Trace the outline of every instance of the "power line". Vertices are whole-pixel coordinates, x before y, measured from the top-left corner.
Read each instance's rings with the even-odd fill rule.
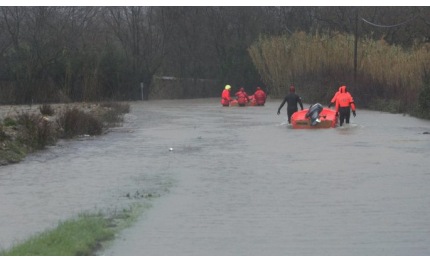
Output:
[[[397,27],[408,23],[413,20],[414,20],[419,16],[416,16],[412,18],[401,23],[393,25],[382,25],[373,23],[361,17],[359,18],[363,21],[373,26],[387,28]]]

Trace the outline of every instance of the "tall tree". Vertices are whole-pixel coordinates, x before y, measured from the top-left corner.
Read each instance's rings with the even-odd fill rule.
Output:
[[[139,86],[139,82],[143,82],[144,87],[143,97],[147,100],[149,93],[149,89],[153,76],[162,65],[167,54],[166,45],[171,33],[170,31],[172,27],[169,20],[165,16],[165,9],[157,7],[144,7],[139,6],[135,7],[107,7],[107,12],[105,12],[105,20],[118,38],[123,48],[130,65],[131,79],[130,85],[131,91]]]

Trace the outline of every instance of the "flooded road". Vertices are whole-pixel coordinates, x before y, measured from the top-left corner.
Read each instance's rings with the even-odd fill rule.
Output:
[[[430,134],[430,122],[406,116],[357,109],[357,116],[349,127],[319,130],[293,130],[286,125],[286,109],[278,116],[276,112],[281,100],[269,100],[265,107],[221,108],[218,99],[197,99],[193,100],[134,102],[123,126],[104,136],[62,143],[43,152],[33,155],[20,164],[0,167],[0,248],[5,248],[35,233],[57,225],[59,220],[68,218],[86,210],[117,210],[146,199],[132,196],[151,194],[159,197],[151,201],[152,205],[133,226],[124,230],[100,255],[430,255]]]

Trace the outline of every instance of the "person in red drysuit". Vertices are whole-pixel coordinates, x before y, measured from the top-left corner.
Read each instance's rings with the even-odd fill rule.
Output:
[[[340,87],[339,88],[339,89],[335,94],[331,100],[328,105],[328,109],[329,108],[333,105],[335,105],[336,101],[337,95],[340,94],[341,89],[342,89],[344,86],[346,91],[346,85],[342,83]],[[350,94],[348,91],[347,92]]]
[[[257,87],[257,89],[255,93],[254,94],[254,98],[256,101],[256,105],[259,106],[264,106],[266,100],[266,96],[267,97],[265,92],[259,87]]]
[[[350,116],[351,109],[354,117],[356,116],[356,109],[355,104],[353,98],[349,92],[347,92],[347,90],[346,86],[341,86],[339,90],[339,94],[336,97],[336,112],[339,116],[339,125],[342,126],[345,120],[346,124],[349,124]]]
[[[225,88],[222,93],[221,98],[221,104],[224,106],[228,106],[230,105],[230,101],[234,100],[230,97],[230,91],[231,87],[230,85],[226,85]]]
[[[239,91],[235,94],[237,98],[238,104],[240,106],[244,106],[248,103],[249,99],[248,96],[243,87],[241,87]]]

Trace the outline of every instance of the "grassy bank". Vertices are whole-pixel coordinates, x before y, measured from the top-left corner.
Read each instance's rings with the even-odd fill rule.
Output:
[[[21,161],[27,154],[35,151],[44,149],[47,145],[55,145],[58,139],[70,139],[78,136],[87,135],[93,136],[102,134],[110,128],[117,125],[123,121],[123,115],[131,110],[128,104],[113,102],[99,104],[59,105],[55,106],[46,104],[32,109],[21,109],[21,111],[13,110],[0,118],[0,165],[4,165]]]
[[[0,256],[69,256],[92,255],[103,246],[104,243],[114,238],[115,233],[131,225],[142,211],[144,206],[136,205],[127,209],[109,215],[97,214],[80,214],[77,218],[59,223],[55,229],[44,232],[31,237],[27,240],[7,250],[0,252]]]
[[[56,229],[51,231],[45,232],[31,238],[27,241],[7,251],[0,253],[0,255],[7,256],[57,256],[61,255],[65,256],[86,255],[90,255],[94,249],[98,247],[100,242],[113,238],[115,232],[110,228],[108,226],[108,221],[99,215],[94,216],[90,215],[83,215],[76,219],[60,223]]]

